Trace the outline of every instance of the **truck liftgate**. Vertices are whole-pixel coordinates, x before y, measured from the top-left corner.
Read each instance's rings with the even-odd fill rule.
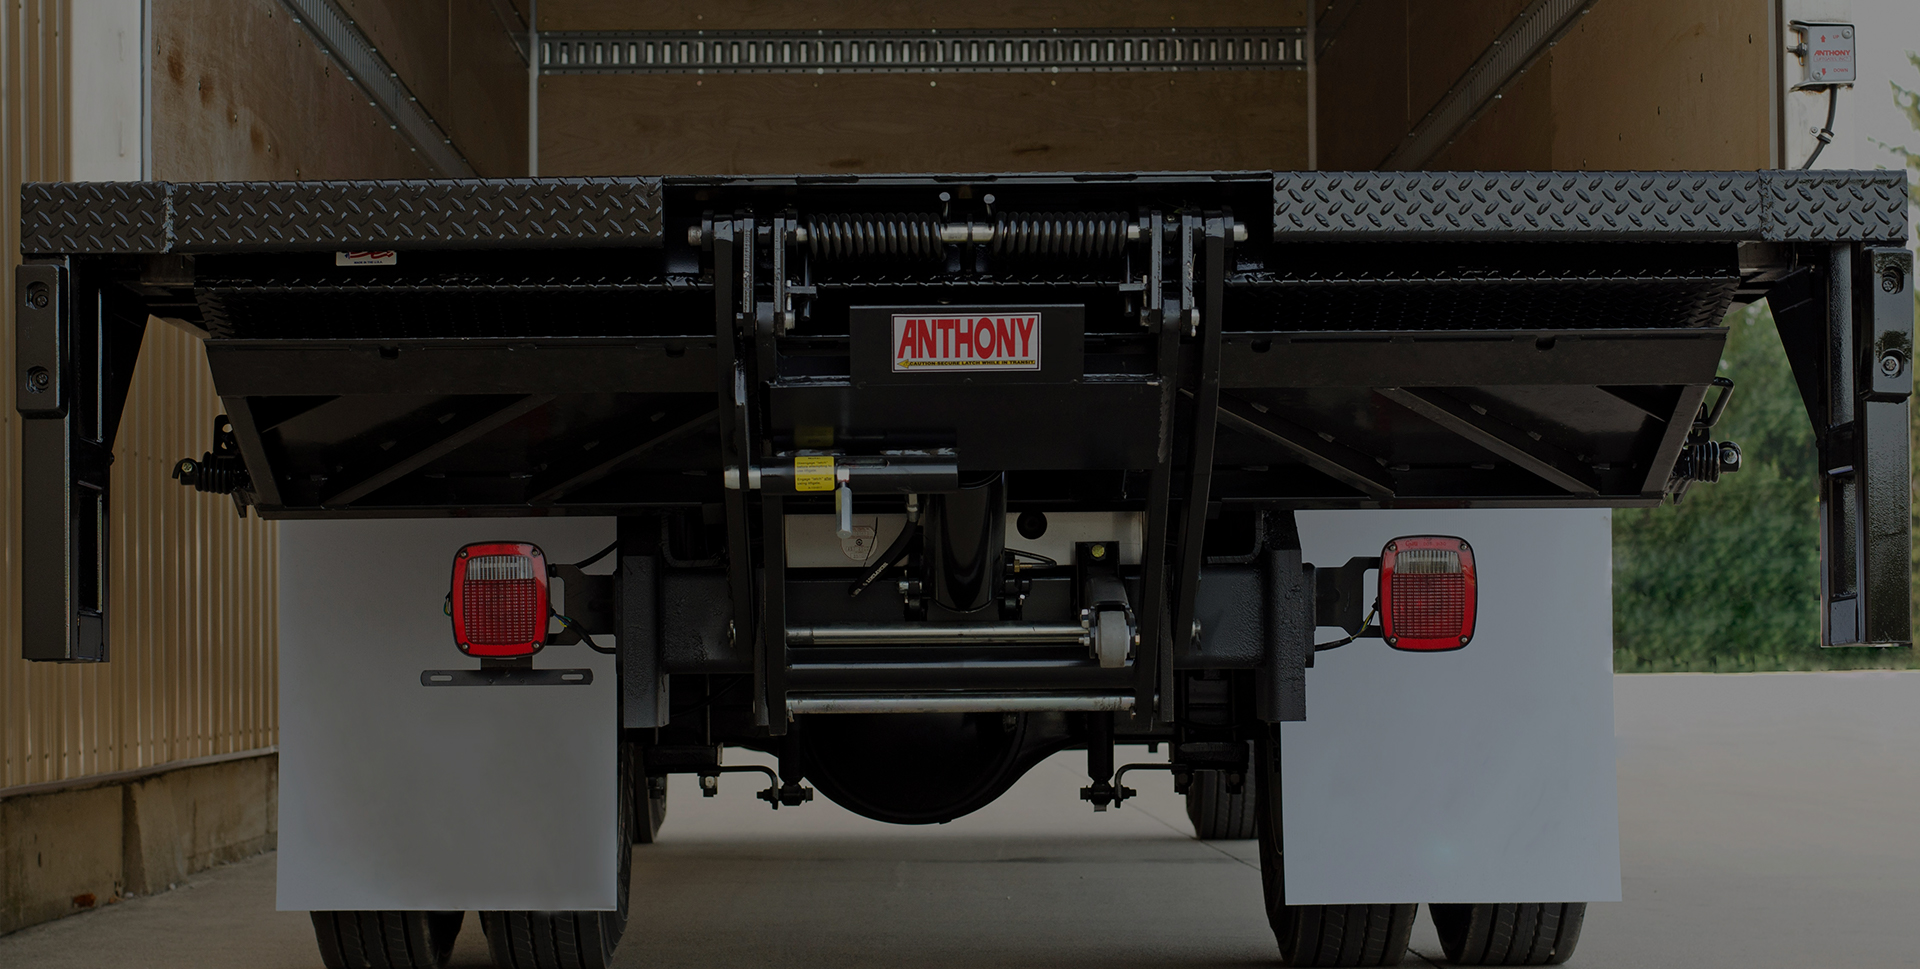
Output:
[[[972,687],[1054,698],[1056,709],[1164,711],[1177,668],[1263,668],[1263,720],[1298,718],[1311,633],[1271,619],[1236,640],[1207,592],[1281,579],[1291,509],[1649,506],[1739,467],[1739,449],[1709,435],[1731,388],[1716,378],[1729,305],[1768,298],[1819,444],[1825,645],[1908,644],[1913,280],[1903,174],[1892,172],[1571,173],[1281,173],[534,179],[388,182],[30,184],[23,189],[16,404],[23,420],[23,652],[32,660],[105,661],[110,452],[147,320],[160,316],[202,333],[224,411],[209,453],[175,473],[267,518],[591,515],[619,518],[622,580],[656,593],[626,610],[692,610],[620,646],[630,684],[677,671],[752,671],[755,720],[777,734],[789,715],[963,667]],[[852,670],[845,589],[880,574],[808,563],[806,534],[883,544],[887,526],[861,533],[855,519],[923,531],[926,557],[946,556],[938,590],[888,580],[859,607],[890,623],[890,662]],[[1081,541],[1024,578],[993,522],[1032,515],[1036,530],[1101,515],[1137,532],[1137,556],[1104,566]],[[1070,639],[1049,599],[1125,602],[1132,644],[1076,660],[1034,658]],[[988,623],[1026,665],[923,663],[929,648],[972,649],[966,623]],[[665,722],[655,696],[628,688],[627,726]]]

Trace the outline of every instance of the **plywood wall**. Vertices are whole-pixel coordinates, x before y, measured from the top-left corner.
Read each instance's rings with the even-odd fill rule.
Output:
[[[293,19],[279,0],[151,0],[151,113],[153,177],[165,180],[251,180],[425,177],[430,171]]]
[[[542,175],[1181,170],[1299,168],[1306,165],[1306,104],[1304,71],[1029,75],[623,75],[547,77],[540,87]],[[1296,26],[1304,24],[1304,3],[1293,2],[977,3],[961,6],[869,0],[839,4],[726,0],[638,5],[607,0],[542,0],[541,29],[697,29],[1011,27]]]
[[[1770,166],[1774,93],[1770,70],[1770,19],[1766,0],[1675,0],[1661,3],[1598,3],[1551,54],[1554,167],[1573,169],[1758,169]]]
[[[1766,0],[1599,0],[1571,31],[1425,167],[1432,169],[1757,169],[1770,164],[1769,5]],[[1318,66],[1320,168],[1362,170],[1376,168],[1523,8],[1526,0],[1362,0]]]
[[[341,5],[427,111],[453,137],[457,147],[480,176],[525,175],[527,69],[508,36],[492,0],[341,0]]]

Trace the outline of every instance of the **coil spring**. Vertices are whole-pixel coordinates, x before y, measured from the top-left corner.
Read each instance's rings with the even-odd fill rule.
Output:
[[[1724,472],[1740,470],[1741,456],[1738,445],[1731,442],[1716,442],[1708,440],[1691,442],[1683,449],[1674,477],[1706,483],[1716,483]]]
[[[184,459],[177,463],[172,473],[173,478],[201,493],[230,494],[247,486],[251,483],[247,470],[237,459],[217,457],[208,451],[199,461]]]
[[[808,246],[821,259],[888,258],[936,261],[943,257],[942,224],[934,215],[902,213],[854,213],[814,217],[807,222]],[[1073,258],[1100,258],[1118,255],[1127,243],[1128,218],[1123,213],[1005,213],[994,217],[989,251],[997,255]]]
[[[817,256],[829,260],[865,257],[936,260],[944,257],[939,221],[933,215],[890,213],[856,213],[818,217],[808,221],[809,246]]]
[[[990,251],[996,254],[1074,258],[1100,258],[1120,254],[1127,241],[1128,218],[1120,213],[1007,213],[996,217]]]

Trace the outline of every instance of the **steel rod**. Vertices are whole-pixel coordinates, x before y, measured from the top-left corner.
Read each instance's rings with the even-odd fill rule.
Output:
[[[1116,712],[1132,710],[1134,696],[1117,694],[1043,695],[1001,693],[997,694],[900,694],[855,696],[837,695],[790,695],[786,703],[790,713],[941,713],[964,712],[1044,712],[1065,711]]]
[[[789,627],[787,633],[789,645],[804,646],[905,644],[932,645],[959,645],[985,643],[1055,644],[1062,643],[1083,644],[1087,642],[1088,630],[1078,624],[1056,623],[998,622],[958,625],[940,625],[913,623],[889,624],[859,624]]]

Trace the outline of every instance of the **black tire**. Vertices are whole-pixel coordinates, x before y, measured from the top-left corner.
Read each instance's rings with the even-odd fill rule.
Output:
[[[620,757],[618,820],[617,906],[615,911],[542,912],[538,911],[480,912],[481,924],[487,938],[491,958],[497,969],[610,969],[616,949],[624,933],[629,915],[632,845],[636,838],[636,787],[643,787],[625,744]]]
[[[1227,791],[1226,772],[1213,770],[1194,771],[1186,796],[1186,808],[1197,838],[1201,840],[1244,840],[1256,837],[1256,816],[1254,784],[1244,783],[1239,794]]]
[[[1483,904],[1430,904],[1428,908],[1447,960],[1456,964],[1528,966],[1564,964],[1577,947],[1587,903],[1487,903]]]
[[[328,969],[438,969],[446,965],[464,919],[465,912],[389,911],[318,911],[310,913],[323,964]]]
[[[666,817],[667,809],[667,776],[648,778],[638,791],[635,800],[635,814],[632,825],[635,844],[650,844],[655,842],[659,831]]]
[[[1405,956],[1418,906],[1414,904],[1290,905],[1285,902],[1277,770],[1270,743],[1263,740],[1255,748],[1255,825],[1259,843],[1263,889],[1270,923],[1284,964],[1297,967],[1366,967],[1398,965]]]

